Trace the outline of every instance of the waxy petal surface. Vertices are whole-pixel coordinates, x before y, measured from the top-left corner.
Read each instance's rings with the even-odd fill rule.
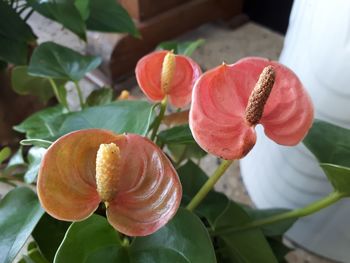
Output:
[[[261,58],[252,57],[243,59],[232,65],[222,65],[202,75],[194,87],[190,117],[190,126],[195,139],[202,148],[211,153],[226,159],[235,159],[244,157],[255,144],[256,137],[254,127],[248,125],[245,119],[245,111],[249,97],[263,69],[270,64],[274,67],[276,74],[275,84],[265,106],[263,115],[260,122],[264,127],[266,135],[277,143],[285,145],[295,145],[303,139],[312,124],[313,116],[313,107],[310,99],[296,75],[286,67],[276,62]]]
[[[192,90],[194,83],[201,73],[200,67],[191,59],[185,56],[180,55],[176,55],[175,58],[176,63],[174,76],[168,94],[170,103],[176,107],[183,107],[190,103]],[[161,101],[165,96],[165,95],[161,87],[161,71],[164,58],[168,51],[156,51],[142,58],[137,64],[135,72],[139,86],[148,98],[153,101]]]
[[[101,201],[96,184],[96,157],[100,144],[114,143],[120,149],[120,157],[116,163],[117,167],[111,176],[115,176],[113,188],[115,194],[107,204],[107,217],[109,221],[118,231],[131,236],[141,236],[151,234],[169,221],[175,214],[180,204],[182,193],[181,185],[175,169],[162,151],[151,141],[139,135],[128,134],[124,135],[118,135],[108,131],[96,129],[75,131],[58,139],[48,150],[43,159],[38,179],[38,194],[42,205],[47,212],[57,219],[71,221],[83,220],[95,211]]]
[[[107,210],[107,218],[112,225],[121,232],[130,236],[142,236],[150,234],[154,232],[167,223],[175,214],[180,204],[182,193],[182,189],[176,172],[171,163],[160,149],[153,144],[150,140],[137,135],[126,135],[124,141],[118,145],[120,147],[122,156],[121,159],[122,166],[120,168],[121,179],[118,188],[118,192],[113,200],[109,204]]]
[[[57,219],[71,221],[83,220],[93,213],[100,203],[100,199],[97,193],[96,188],[95,174],[96,170],[96,153],[101,143],[109,143],[117,140],[118,136],[111,132],[95,129],[90,130],[82,130],[70,133],[62,137],[49,147],[42,161],[39,173],[37,185],[38,195],[42,206],[48,213]]]
[[[194,138],[201,147],[208,152],[225,159],[235,159],[243,157],[253,146],[256,140],[256,136],[254,128],[250,127],[245,123],[244,114],[245,104],[249,96],[249,90],[243,90],[244,86],[239,82],[236,83],[231,75],[238,77],[240,73],[233,71],[233,66],[226,65],[222,65],[203,74],[197,82],[194,88],[189,122]],[[247,96],[242,96],[245,92]]]

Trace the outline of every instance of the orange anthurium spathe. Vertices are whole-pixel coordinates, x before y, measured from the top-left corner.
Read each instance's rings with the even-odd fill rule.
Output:
[[[299,143],[307,133],[312,124],[313,116],[313,105],[301,82],[291,70],[279,63],[261,58],[251,57],[243,59],[232,65],[224,64],[207,72],[200,77],[194,87],[189,121],[191,130],[196,141],[203,149],[210,153],[229,160],[242,158],[250,151],[255,144],[256,140],[255,126],[262,123],[266,135],[277,143],[290,146]]]
[[[147,97],[152,101],[161,101],[168,95],[169,102],[174,106],[180,108],[189,104],[191,100],[191,96],[194,83],[201,74],[201,69],[191,58],[181,55],[176,55],[169,51],[156,51],[140,59],[135,70],[137,80],[140,87]]]
[[[124,234],[131,236],[142,236],[151,234],[167,223],[175,214],[179,206],[182,193],[181,185],[177,174],[171,163],[160,149],[151,141],[139,135],[130,134],[118,135],[105,130],[94,129],[71,132],[57,140],[48,150],[43,159],[39,173],[37,185],[39,199],[44,209],[51,215],[59,220],[74,221],[82,220],[90,216],[97,208],[102,200],[106,205],[107,219],[114,228]]]

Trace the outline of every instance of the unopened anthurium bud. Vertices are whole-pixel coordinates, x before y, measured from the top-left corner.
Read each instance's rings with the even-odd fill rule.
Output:
[[[248,123],[252,126],[258,124],[263,114],[263,111],[268,98],[269,98],[275,79],[275,69],[271,66],[265,67],[260,75],[259,79],[254,88],[248,100],[248,103],[245,112],[245,118]]]
[[[120,170],[120,151],[118,147],[113,143],[108,144],[101,144],[98,150],[96,160],[96,177],[97,191],[101,199],[107,203],[113,198],[117,190],[118,182],[120,175],[119,176]]]
[[[164,93],[167,94],[170,92],[171,84],[174,77],[176,64],[175,57],[175,56],[172,50],[165,55],[162,65],[161,78],[161,87]]]

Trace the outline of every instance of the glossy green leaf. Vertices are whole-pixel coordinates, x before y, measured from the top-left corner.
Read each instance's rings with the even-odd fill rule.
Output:
[[[173,50],[175,54],[183,54],[181,55],[191,56],[195,50],[201,46],[205,43],[205,40],[201,39],[199,39],[195,41],[191,41],[181,42],[171,41],[163,42],[158,45],[156,49],[159,50]]]
[[[37,139],[25,139],[20,141],[20,144],[24,146],[34,146],[41,147],[47,149],[53,142],[47,140]]]
[[[11,174],[12,172],[13,171],[21,167],[26,167],[27,165],[23,157],[23,150],[21,146],[18,151],[11,157],[8,163],[6,169],[5,167],[4,173],[7,175]]]
[[[73,50],[60,45],[56,44],[52,42],[45,42],[39,46],[35,49],[31,58],[28,70],[28,73],[33,76],[48,78],[72,80],[73,81],[78,81],[83,78],[85,74],[99,66],[101,62],[101,58],[93,56],[85,56]]]
[[[216,262],[213,246],[206,228],[197,216],[187,210],[180,208],[175,216],[167,225],[151,235],[144,237],[136,238],[130,248],[131,251],[135,262],[158,262],[199,263],[212,263]]]
[[[11,63],[18,65],[23,65],[27,64],[28,49],[28,45],[24,42],[8,38],[2,35],[0,35],[0,59],[5,61]]]
[[[153,263],[163,262],[192,263],[212,263],[216,262],[214,251],[209,235],[201,221],[192,213],[184,209],[180,209],[174,218],[165,226],[153,234],[145,237],[139,237],[135,238],[129,247],[123,247],[122,242],[117,233],[109,224],[106,219],[100,216],[93,215],[85,221],[73,223],[69,229],[55,257],[55,263],[96,262],[125,262],[142,263],[146,262]]]
[[[276,258],[279,263],[287,263],[286,256],[289,252],[293,251],[294,250],[286,246],[283,242],[283,237],[268,237],[267,239],[271,248],[273,251]]]
[[[325,172],[328,178],[335,190],[341,193],[343,193],[349,196],[350,196],[350,168],[338,165],[325,163],[321,163],[321,167]]]
[[[10,157],[11,153],[11,149],[9,147],[5,147],[1,149],[0,152],[0,164],[4,161]]]
[[[53,262],[56,252],[64,237],[67,230],[71,223],[57,220],[53,218],[49,215],[45,213],[40,220],[33,231],[32,235],[42,253],[49,262]]]
[[[154,116],[153,111],[153,106],[145,101],[118,101],[110,104],[88,108],[81,111],[69,114],[62,124],[59,130],[59,134],[62,135],[77,130],[92,128],[99,128],[113,131],[117,133],[122,133],[126,132],[130,133],[145,134],[148,130],[150,124],[153,120]]]
[[[97,106],[107,104],[112,102],[114,94],[113,95],[113,90],[110,88],[103,88],[95,90],[87,97],[86,104],[89,106]]]
[[[40,205],[36,195],[33,191],[25,187],[18,187],[9,192],[0,202],[0,245],[1,249],[0,258],[0,262],[7,263],[11,263],[26,241],[44,212]]]
[[[190,129],[188,124],[184,125],[182,125],[173,127],[169,129],[162,131],[157,135],[157,139],[163,144],[192,144],[196,143],[193,137]]]
[[[30,27],[20,16],[6,1],[0,1],[0,17],[2,22],[0,24],[0,35],[1,35],[9,39],[16,40],[20,42],[26,43],[35,41],[35,37]],[[2,45],[2,41],[1,43],[0,47]]]
[[[41,162],[42,159],[46,151],[46,149],[44,148],[33,146],[35,147],[30,148],[27,159],[29,164],[28,169],[25,174],[24,177],[25,182],[29,184],[35,182],[38,174]]]
[[[107,221],[105,218],[97,215],[93,215],[83,221],[73,223],[69,228],[55,256],[54,263],[65,263],[88,262],[93,262],[92,258],[99,256],[99,262],[128,262],[126,261],[119,261],[122,248],[121,241],[119,235]],[[102,251],[106,253],[101,253]]]
[[[278,222],[277,223],[264,226],[262,228],[263,233],[267,236],[281,236],[294,224],[297,219],[295,218],[291,218],[293,219],[290,219]],[[259,220],[276,215],[282,213],[284,213],[290,211],[289,209],[255,209],[251,208],[247,209],[246,207],[245,211],[247,212],[251,219],[255,220]]]
[[[231,233],[227,234],[219,234],[218,238],[223,241],[219,249],[220,253],[225,253],[225,255],[218,255],[221,257],[227,258],[227,262],[277,262],[273,253],[268,243],[260,229],[250,229],[252,230]],[[252,220],[242,207],[230,200],[223,194],[211,191],[198,207],[196,211],[200,216],[206,218],[211,227],[214,231],[219,228],[228,226],[237,227],[244,225]],[[206,180],[207,177],[203,171],[195,164],[191,161],[189,161],[184,165],[178,171],[183,187],[183,193],[184,197],[193,197],[197,192]]]
[[[26,138],[31,139],[44,139],[49,140],[57,137],[57,132],[61,126],[62,123],[66,117],[67,111],[60,105],[55,106],[47,108],[43,110],[37,112],[29,117],[20,124],[13,128],[17,131],[26,134]]]
[[[75,6],[79,12],[83,20],[87,20],[90,14],[89,3],[90,5],[90,0],[75,0],[74,2]]]
[[[129,33],[134,36],[139,36],[139,33],[132,20],[125,9],[116,1],[112,0],[90,0],[90,14],[86,22],[87,27],[89,30],[105,32],[112,32]]]
[[[86,28],[85,23],[81,14],[75,5],[74,1],[68,0],[61,0],[57,1],[51,0],[46,1],[34,0],[28,0],[28,2],[35,11],[48,18],[56,21],[77,35],[81,38],[85,40],[86,38]]]
[[[55,106],[38,112],[28,118],[20,124],[14,127],[16,131],[26,133],[26,137],[29,139],[42,139],[52,141],[65,134],[76,130],[92,128],[97,128],[110,130],[119,133],[129,132],[130,133],[145,134],[154,118],[153,106],[147,102],[143,101],[118,101],[111,104],[87,108],[79,112],[66,113],[62,106]]]
[[[348,167],[350,167],[350,130],[319,120],[315,120],[312,127],[303,142],[306,146],[316,157],[321,163],[330,163]]]
[[[39,77],[30,76],[27,71],[29,67],[25,66],[18,66],[13,68],[11,76],[12,87],[14,91],[21,95],[28,95],[28,94],[37,96],[44,102],[45,102],[54,96],[51,85],[48,79],[46,79]]]

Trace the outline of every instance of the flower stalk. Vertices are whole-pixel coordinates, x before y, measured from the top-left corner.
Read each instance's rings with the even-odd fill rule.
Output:
[[[158,116],[155,122],[152,132],[151,137],[151,139],[153,142],[156,136],[160,125],[164,117],[167,106],[167,96],[165,96],[163,100],[161,102],[160,107],[160,111]]]
[[[335,203],[341,199],[347,196],[347,194],[335,191],[329,195],[306,206],[305,207],[293,210],[283,213],[275,215],[248,223],[239,227],[224,227],[218,228],[215,232],[215,234],[227,234],[237,232],[244,231],[277,223],[286,220],[291,219],[295,219],[307,216],[317,212]]]
[[[189,211],[193,211],[202,201],[213,188],[217,182],[234,161],[235,160],[224,160],[216,170],[214,173],[206,182],[186,207]]]

